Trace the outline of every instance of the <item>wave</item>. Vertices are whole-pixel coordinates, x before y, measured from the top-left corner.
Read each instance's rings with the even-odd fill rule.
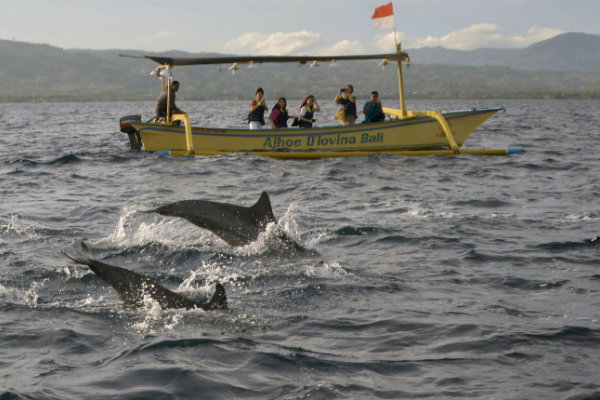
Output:
[[[66,165],[77,163],[82,161],[80,157],[72,153],[46,160],[39,160],[28,158],[21,158],[10,160],[5,161],[5,164],[10,165],[16,165],[34,167],[41,165],[49,166]]]
[[[3,162],[7,165],[31,166],[35,166],[38,165],[38,162],[34,160],[26,158],[19,158],[21,159],[7,160]]]
[[[509,207],[515,205],[511,202],[495,199],[482,200],[480,199],[470,199],[472,200],[456,201],[451,203],[461,207],[474,207],[490,209],[496,208]]]
[[[481,339],[467,340],[463,339],[455,342],[449,343],[434,347],[432,351],[443,354],[458,352],[491,353],[502,353],[509,354],[514,357],[514,348],[522,348],[526,346],[530,347],[536,345],[571,346],[580,347],[583,345],[589,346],[594,348],[600,346],[600,331],[584,327],[566,326],[548,333],[522,333],[517,332],[509,334],[495,334]]]
[[[81,159],[76,155],[72,153],[47,161],[41,163],[44,165],[67,165],[81,162]]]
[[[567,251],[571,250],[588,249],[595,249],[600,247],[600,236],[593,237],[594,238],[576,242],[571,241],[561,242],[554,242],[546,243],[538,245],[539,248],[550,251],[557,252]]]
[[[148,393],[157,390],[166,392],[161,395],[180,398],[195,397],[201,392],[203,398],[222,398],[224,392],[229,397],[272,398],[373,398],[373,387],[348,378],[360,375],[369,380],[377,377],[412,376],[421,372],[419,364],[410,360],[364,360],[351,357],[341,357],[334,354],[310,351],[301,347],[272,344],[244,338],[209,338],[160,340],[138,346],[104,365],[104,369],[125,371],[107,381],[94,385],[100,391],[95,394],[101,397],[104,390],[116,388],[123,398],[139,398]],[[403,398],[396,385],[381,380],[375,397],[390,398]],[[313,378],[327,373],[328,379],[318,385],[308,384]],[[181,354],[179,363],[170,362],[161,365],[162,359],[172,359],[173,354]],[[111,379],[127,382],[127,389]],[[136,360],[135,364],[123,370],[123,365],[130,365],[132,360]],[[229,377],[225,380],[217,378],[224,374]],[[249,393],[248,387],[256,388]],[[139,359],[148,361],[140,364]],[[217,364],[210,361],[219,359]]]
[[[547,281],[536,280],[532,280],[521,278],[508,277],[502,280],[502,285],[512,288],[524,290],[547,290],[560,288],[570,282],[569,280]]]
[[[340,236],[367,236],[376,234],[380,233],[383,229],[376,227],[360,227],[346,226],[341,228],[340,228],[335,231],[335,235]]]

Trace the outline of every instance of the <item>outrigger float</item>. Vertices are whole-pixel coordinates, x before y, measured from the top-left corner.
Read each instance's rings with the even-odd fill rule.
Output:
[[[461,149],[467,139],[483,122],[505,107],[445,112],[431,111],[408,111],[405,106],[403,82],[402,63],[410,61],[408,56],[396,43],[396,54],[329,56],[256,56],[197,58],[176,58],[157,56],[124,56],[150,59],[158,63],[161,74],[163,89],[171,83],[171,69],[176,66],[220,64],[231,64],[234,71],[239,64],[283,62],[311,63],[379,59],[384,66],[391,62],[397,62],[400,108],[396,109],[383,107],[387,119],[381,122],[343,126],[339,125],[308,128],[292,128],[279,130],[218,127],[193,127],[187,114],[174,114],[169,117],[142,122],[140,115],[127,116],[120,119],[121,131],[128,134],[131,148],[151,152],[160,155],[193,155],[204,156],[238,152],[287,159],[309,159],[329,157],[362,156],[375,153],[402,155],[455,155],[459,154],[504,155],[523,152],[522,148],[510,149]]]

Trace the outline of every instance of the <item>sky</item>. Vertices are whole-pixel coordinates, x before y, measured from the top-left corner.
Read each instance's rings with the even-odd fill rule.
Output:
[[[66,49],[120,49],[150,51],[182,50],[194,53],[208,52],[261,55],[305,55],[368,54],[394,51],[394,30],[375,30],[371,18],[376,7],[387,4],[389,0],[92,0],[0,0],[0,39],[46,44]],[[600,0],[393,0],[396,31],[403,49],[440,46],[452,49],[467,50],[486,47],[501,48],[522,48],[565,32],[600,33]]]

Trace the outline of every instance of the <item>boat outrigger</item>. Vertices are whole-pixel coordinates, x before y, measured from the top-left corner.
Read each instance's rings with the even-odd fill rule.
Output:
[[[424,111],[408,111],[405,106],[402,67],[402,62],[409,62],[409,56],[396,43],[396,54],[325,56],[252,56],[197,58],[176,58],[157,56],[139,56],[158,62],[161,73],[163,89],[171,83],[170,71],[174,66],[220,64],[232,64],[235,69],[240,64],[296,62],[302,64],[309,63],[380,59],[384,65],[390,62],[397,62],[400,109],[382,108],[387,117],[384,121],[364,124],[282,129],[278,130],[216,127],[193,127],[187,114],[172,114],[168,109],[166,118],[155,118],[148,122],[142,122],[140,115],[121,117],[121,131],[128,134],[132,149],[141,149],[158,154],[177,155],[215,155],[234,152],[243,152],[278,158],[300,158],[304,159],[328,157],[359,156],[375,153],[384,153],[400,155],[431,155],[435,154],[450,155],[459,154],[504,155],[520,152],[524,149],[465,149],[461,148],[471,133],[493,115],[504,108],[475,109],[442,113],[434,110]]]

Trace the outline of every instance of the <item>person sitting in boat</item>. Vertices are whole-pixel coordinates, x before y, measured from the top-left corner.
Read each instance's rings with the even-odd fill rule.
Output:
[[[313,117],[315,112],[320,112],[320,108],[314,96],[310,95],[305,98],[300,107],[300,114],[298,120],[300,128],[309,128],[313,127],[313,123],[316,121]]]
[[[287,109],[287,102],[285,98],[281,97],[273,108],[269,118],[272,124],[272,129],[278,129],[287,128],[287,120],[295,117],[289,115]]]
[[[161,118],[167,117],[167,103],[169,103],[170,114],[185,113],[175,105],[175,94],[178,90],[180,85],[178,81],[172,81],[170,89],[167,93],[166,87],[162,90],[160,95],[157,100],[155,105],[155,109],[156,117]]]
[[[383,121],[385,118],[383,111],[381,102],[377,91],[371,92],[371,100],[366,102],[363,108],[363,114],[365,115],[365,119],[363,122],[367,123]]]
[[[264,92],[262,88],[258,88],[255,94],[255,98],[250,104],[250,111],[248,116],[249,122],[249,129],[260,129],[265,123],[264,114],[268,109],[267,105],[263,98],[264,96]]]
[[[349,84],[344,88],[340,88],[338,93],[334,100],[336,104],[341,104],[345,109],[344,114],[345,112],[344,120],[342,121],[342,125],[351,125],[355,122],[357,117],[356,106],[356,97],[353,96],[353,86]]]

